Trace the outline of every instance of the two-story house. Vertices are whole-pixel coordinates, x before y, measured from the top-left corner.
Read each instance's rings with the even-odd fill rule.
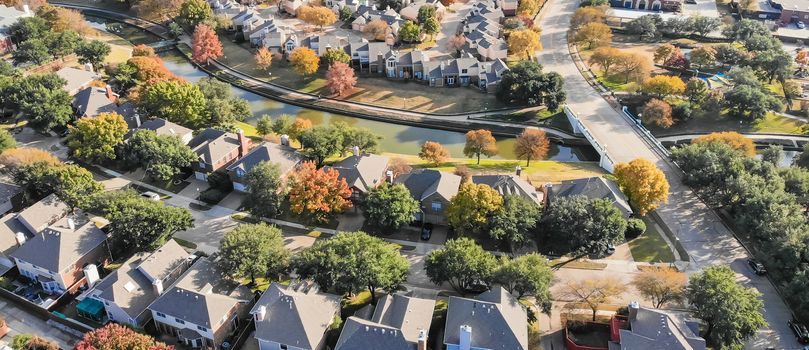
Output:
[[[234,282],[211,261],[204,257],[198,259],[180,278],[173,287],[161,294],[148,308],[151,312],[156,328],[159,333],[175,337],[182,343],[188,347],[214,350],[219,349],[225,339],[236,332],[244,321],[251,304],[253,297],[249,289]]]
[[[23,5],[22,11],[10,6],[0,5],[0,54],[5,54],[15,50],[15,44],[11,36],[8,32],[8,28],[17,22],[21,18],[34,16],[27,5]]]
[[[198,162],[192,166],[195,173],[195,178],[202,181],[207,181],[207,177],[211,173],[225,168],[248,153],[251,146],[251,140],[245,136],[241,130],[236,134],[215,129],[209,128],[202,131],[187,144],[198,156]]]
[[[74,96],[82,90],[88,88],[93,81],[100,79],[100,76],[94,72],[88,70],[84,70],[71,67],[64,67],[55,72],[55,74],[66,81],[64,88],[70,96]]]
[[[23,210],[18,213],[10,213],[0,218],[0,271],[12,268],[16,264],[10,254],[16,250],[37,233],[43,230],[53,223],[67,215],[69,208],[65,203],[52,194]]]
[[[352,191],[351,199],[354,201],[360,200],[364,194],[375,188],[384,182],[389,161],[389,157],[372,154],[360,154],[359,149],[355,147],[354,154],[336,163],[330,167],[339,173],[339,178],[344,179]]]
[[[268,162],[278,165],[281,175],[285,175],[303,161],[304,157],[293,148],[285,145],[264,142],[252,150],[246,155],[226,168],[230,178],[233,183],[233,189],[242,192],[248,192],[249,190],[245,182],[245,178],[250,171],[257,165],[263,162]]]
[[[446,224],[446,210],[451,200],[458,192],[461,182],[461,177],[457,175],[441,171],[426,169],[416,169],[411,172],[401,175],[394,180],[394,183],[401,183],[408,189],[412,197],[420,203],[421,210],[415,214],[414,221],[437,224]]]
[[[583,196],[592,199],[605,199],[611,201],[615,207],[619,209],[626,218],[630,217],[633,212],[627,198],[620,189],[616,182],[601,177],[586,178],[564,181],[560,184],[551,188],[550,195],[551,202],[558,197]]]
[[[518,300],[501,287],[497,287],[474,298],[450,297],[448,305],[443,342],[448,350],[497,350],[501,349],[518,350],[528,350],[528,324],[526,311]]]
[[[103,304],[106,316],[109,321],[141,328],[151,319],[152,315],[146,308],[169,288],[187,269],[193,261],[194,256],[189,255],[175,240],[171,240],[153,252],[144,252],[135,255],[123,263],[121,267],[113,271],[83,295]]]
[[[183,144],[189,144],[193,137],[193,130],[174,123],[161,118],[155,118],[145,121],[137,128],[154,131],[158,136],[174,136],[179,137]]]
[[[109,251],[106,245],[107,235],[83,214],[66,216],[35,235],[10,254],[19,270],[21,275],[39,283],[42,289],[51,294],[61,294],[69,290],[74,290],[87,282],[85,277],[92,279],[97,277],[96,266],[103,266],[109,259]],[[84,272],[89,265],[90,271]]]
[[[255,336],[258,342],[260,350],[325,350],[326,333],[340,312],[340,297],[318,292],[316,287],[302,286],[287,287],[273,282],[258,301],[251,311],[256,325]]]
[[[498,175],[476,175],[471,177],[471,181],[476,184],[484,184],[494,189],[502,196],[507,196],[511,195],[523,197],[533,202],[538,205],[542,205],[545,198],[544,193],[536,190],[534,186],[516,175],[509,175],[502,174]]]
[[[351,350],[374,349],[397,350],[421,350],[427,348],[427,338],[435,305],[435,300],[417,298],[396,294],[383,296],[379,301],[370,320],[355,316],[349,317],[345,322],[336,346],[335,350]]]
[[[434,7],[436,15],[439,19],[443,17],[446,11],[446,7],[438,0],[405,0],[401,9],[399,13],[402,18],[416,22],[418,18],[418,12],[421,7],[426,5]]]
[[[117,103],[118,101],[118,95],[113,92],[110,86],[105,87],[107,88],[88,87],[81,90],[74,96],[73,103],[73,107],[76,119],[87,117],[94,117],[102,113],[117,113],[122,114]]]

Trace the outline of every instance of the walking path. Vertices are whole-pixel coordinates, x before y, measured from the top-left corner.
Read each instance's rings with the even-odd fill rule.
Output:
[[[790,147],[801,147],[804,143],[809,142],[809,136],[805,136],[785,134],[754,133],[753,133],[743,133],[744,136],[753,140],[758,140],[767,143],[774,143],[771,141],[783,141],[778,144],[786,145],[791,143]],[[697,134],[687,134],[666,136],[656,137],[661,142],[678,142],[687,141],[707,134],[709,133],[699,133]]]
[[[752,273],[745,264],[749,254],[728,228],[724,225],[715,212],[698,199],[690,189],[682,184],[680,171],[656,150],[653,144],[642,136],[633,124],[628,121],[587,82],[572,59],[568,47],[567,37],[570,19],[578,4],[576,1],[549,0],[544,9],[547,13],[541,22],[543,51],[537,56],[547,71],[556,71],[564,77],[569,106],[574,110],[600,143],[608,145],[609,152],[617,162],[626,162],[638,158],[645,158],[654,162],[666,175],[671,186],[668,203],[660,207],[657,211],[663,222],[676,236],[691,258],[690,268],[693,272],[712,265],[728,265],[736,272],[740,283],[756,288],[761,294],[764,304],[764,314],[770,328],[762,329],[747,347],[759,349],[770,347],[781,349],[800,349],[786,323],[792,314],[770,281]]]

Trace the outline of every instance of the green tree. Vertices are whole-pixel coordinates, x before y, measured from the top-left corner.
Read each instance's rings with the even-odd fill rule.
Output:
[[[512,294],[516,294],[518,298],[529,297],[534,297],[539,304],[550,304],[550,294],[549,290],[553,277],[553,273],[546,258],[538,253],[533,252],[514,259],[509,259],[503,258],[500,265],[494,274],[494,281],[502,286]]]
[[[540,241],[549,244],[557,241],[558,249],[569,251],[582,256],[587,255],[603,256],[607,251],[609,245],[618,243],[623,240],[626,226],[626,222],[620,210],[615,207],[611,201],[603,199],[589,199],[583,196],[559,197],[552,205],[545,209],[538,225]]]
[[[143,109],[147,115],[160,117],[168,120],[194,129],[206,126],[205,117],[208,116],[207,101],[205,97],[198,86],[187,82],[171,81],[161,81],[146,88],[139,100],[139,107]]]
[[[17,147],[16,141],[13,136],[8,130],[4,129],[0,129],[0,155],[4,151],[8,149],[12,149]]]
[[[41,65],[47,62],[51,59],[51,55],[45,42],[41,39],[28,39],[18,45],[17,49],[12,52],[12,57],[15,64],[31,63],[35,65]]]
[[[809,169],[809,143],[805,143],[803,147],[801,152],[794,158],[794,165],[796,165],[804,168]]]
[[[392,232],[413,221],[414,216],[419,210],[419,202],[414,199],[410,194],[409,190],[402,184],[383,184],[368,192],[365,197],[363,214],[370,225]]]
[[[252,116],[249,104],[246,100],[232,95],[232,87],[228,84],[212,77],[207,77],[200,80],[197,84],[207,104],[206,109],[210,124],[218,128],[231,131],[235,130],[235,123],[238,121],[243,121],[247,118]]]
[[[46,20],[38,16],[32,16],[30,17],[23,17],[18,20],[8,28],[8,32],[15,40],[18,43],[28,40],[38,38],[42,38],[51,30]]]
[[[690,18],[690,29],[696,34],[702,37],[706,37],[710,33],[716,30],[720,27],[721,23],[720,18],[716,17],[710,17],[699,15],[697,15]]]
[[[422,25],[423,31],[427,34],[429,34],[432,38],[439,33],[440,33],[441,29],[441,25],[438,19],[434,17],[431,17],[426,20]]]
[[[430,19],[436,17],[436,7],[431,4],[426,4],[419,7],[417,18],[418,23],[422,24],[426,23]]]
[[[740,63],[745,59],[746,53],[743,49],[731,44],[723,43],[718,45],[714,46],[716,53],[716,60],[721,63],[722,63],[724,67],[736,65]]]
[[[660,33],[658,28],[662,23],[662,18],[658,15],[654,14],[652,15],[645,15],[634,19],[628,22],[626,26],[627,30],[630,34],[636,34],[639,36],[639,40],[646,38],[656,38]]]
[[[92,173],[82,167],[75,165],[50,165],[45,162],[37,162],[32,164],[22,165],[12,171],[12,180],[23,189],[28,199],[38,200],[52,193],[58,197],[72,208],[85,208],[92,200],[94,196],[103,190],[103,186],[94,180]]]
[[[271,126],[273,132],[279,135],[283,135],[286,134],[291,137],[291,130],[293,126],[294,120],[288,115],[285,114],[280,116],[280,117],[273,121],[272,128]]]
[[[447,209],[446,215],[448,223],[454,228],[460,232],[465,233],[475,233],[480,232],[486,229],[492,216],[503,206],[503,199],[497,191],[485,184],[463,183],[458,192],[452,199]]]
[[[775,166],[779,166],[784,156],[783,151],[783,147],[780,145],[770,145],[765,149],[761,151],[762,157],[762,161],[767,162]]]
[[[519,195],[509,195],[504,197],[504,204],[499,209],[495,211],[489,221],[489,234],[492,238],[505,241],[517,247],[521,247],[529,238],[529,234],[533,231],[539,217],[541,207],[531,200]]]
[[[258,120],[256,125],[256,129],[259,134],[263,136],[270,135],[273,131],[272,127],[273,125],[273,121],[269,115],[263,114]]]
[[[247,187],[249,192],[245,200],[245,205],[252,214],[259,217],[274,218],[281,213],[282,206],[286,193],[279,166],[274,163],[263,161],[253,167],[245,176],[244,182]]]
[[[774,96],[756,87],[748,85],[737,85],[725,93],[725,105],[730,111],[732,115],[751,120],[756,120],[764,118],[769,111],[774,110],[779,111],[783,109],[783,104]]]
[[[81,44],[83,40],[79,34],[71,30],[67,30],[62,32],[50,32],[45,38],[45,43],[48,49],[48,52],[55,58],[61,58],[75,52],[76,48]]]
[[[566,100],[566,94],[563,88],[563,78],[556,72],[543,73],[541,64],[529,60],[520,62],[515,66],[503,73],[501,81],[498,85],[497,98],[501,101],[508,103],[526,104],[534,106],[544,104],[550,110],[557,110],[562,103]]]
[[[699,105],[707,98],[708,92],[708,88],[707,83],[700,79],[696,78],[691,78],[687,82],[685,87],[684,94],[692,104]]]
[[[114,247],[120,251],[132,251],[139,252],[150,251],[163,245],[174,232],[189,229],[192,225],[194,220],[188,209],[165,205],[163,202],[150,200],[142,197],[132,190],[105,192],[93,201],[91,209],[101,212],[106,219],[110,221],[109,229]]]
[[[303,132],[300,136],[301,145],[307,155],[314,159],[319,167],[322,165],[325,159],[341,152],[344,135],[333,128],[324,125],[320,125]]]
[[[347,6],[343,6],[339,11],[339,19],[344,22],[350,20],[353,14],[352,10]]]
[[[264,223],[257,224],[242,224],[226,233],[221,241],[220,256],[220,264],[229,275],[240,277],[250,277],[251,285],[255,285],[255,278],[280,274],[286,271],[289,266],[291,253],[284,246],[284,237],[280,229],[274,226],[270,226]]]
[[[194,27],[198,24],[204,22],[213,17],[213,12],[209,4],[203,0],[185,0],[180,7],[180,17],[185,23],[191,27]]]
[[[766,36],[771,34],[769,28],[762,22],[752,19],[747,19],[745,18],[735,22],[734,24],[723,31],[723,35],[730,39],[737,41],[744,41],[754,35],[759,35]]]
[[[2,91],[8,107],[17,109],[29,119],[29,125],[38,131],[45,132],[57,126],[64,126],[70,121],[73,114],[72,105],[72,98],[63,88],[67,81],[53,73],[32,75],[24,78],[16,79]]]
[[[419,40],[421,33],[421,27],[413,21],[406,21],[399,30],[398,34],[402,41],[411,43]]]
[[[407,259],[399,253],[398,246],[369,235],[363,232],[341,232],[329,239],[316,241],[314,245],[305,249],[293,259],[292,265],[296,272],[303,278],[311,278],[315,281],[325,290],[333,290],[341,294],[352,294],[357,291],[365,289],[371,293],[373,305],[376,299],[375,293],[377,289],[382,289],[387,292],[391,292],[397,289],[406,281],[410,265]]]
[[[79,63],[84,64],[91,64],[94,69],[98,70],[103,62],[110,53],[111,49],[110,45],[104,42],[96,40],[82,42],[77,48],[76,46],[75,52],[79,58]]]
[[[760,298],[760,294],[754,289],[741,286],[736,281],[736,274],[726,266],[711,266],[691,276],[686,292],[686,296],[690,305],[694,308],[694,315],[702,320],[707,325],[702,335],[710,345],[718,348],[741,349],[746,340],[755,335],[756,331],[767,325],[763,315],[763,303]]]
[[[340,62],[348,64],[351,60],[350,56],[344,50],[340,49],[327,49],[326,53],[322,57],[325,66],[330,66],[336,62]]]
[[[184,168],[188,167],[194,162],[198,160],[198,156],[177,136],[171,135],[158,135],[152,130],[137,130],[121,147],[120,153],[123,164],[130,167],[142,167],[151,178],[163,181],[170,181]]]
[[[492,281],[499,262],[491,253],[487,252],[470,238],[463,237],[448,240],[443,248],[431,251],[425,259],[424,268],[427,275],[432,282],[438,285],[446,282],[458,293],[465,295],[469,289],[480,283],[487,285]]]
[[[103,162],[116,159],[115,148],[124,142],[124,137],[128,131],[128,127],[122,116],[116,113],[102,113],[92,118],[82,118],[76,122],[76,126],[69,126],[71,132],[67,139],[67,144],[72,156],[88,162]]]

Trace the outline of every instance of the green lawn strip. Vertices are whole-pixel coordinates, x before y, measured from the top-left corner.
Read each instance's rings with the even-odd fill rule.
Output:
[[[197,244],[194,243],[186,240],[175,237],[173,239],[181,246],[192,250],[197,248]]]
[[[679,122],[668,128],[662,128],[652,125],[647,125],[647,128],[657,137],[680,134],[697,133],[703,133],[723,131],[734,131],[742,133],[773,133],[796,134],[805,134],[809,129],[809,124],[793,119],[784,117],[774,113],[769,113],[763,118],[753,122],[728,115],[728,111],[724,111],[718,116],[714,113],[702,111],[697,111],[692,119],[684,122]]]
[[[647,218],[643,219],[647,226],[647,232],[629,242],[630,249],[635,261],[642,262],[674,262],[675,259],[670,247],[657,229],[653,221]]]

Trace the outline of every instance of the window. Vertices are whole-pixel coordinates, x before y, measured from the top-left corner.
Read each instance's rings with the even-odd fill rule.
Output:
[[[463,74],[467,74],[468,70],[466,69],[462,69],[462,72]]]
[[[434,211],[441,211],[442,209],[442,203],[440,202],[432,202],[431,205],[431,209]]]
[[[208,332],[207,328],[201,326],[197,326],[197,329],[203,332]]]
[[[205,167],[205,163],[201,161],[199,163],[199,167],[202,169],[206,168]]]
[[[245,176],[245,174],[244,170],[243,170],[239,168],[237,168],[236,171],[237,177],[241,177],[240,178]]]
[[[183,325],[186,323],[182,320],[178,318],[175,318],[176,323]]]
[[[162,313],[158,312],[156,312],[156,315],[161,318],[166,318],[166,315]]]
[[[453,77],[448,77],[447,80],[447,84],[450,85],[454,85],[455,81],[455,78]]]

